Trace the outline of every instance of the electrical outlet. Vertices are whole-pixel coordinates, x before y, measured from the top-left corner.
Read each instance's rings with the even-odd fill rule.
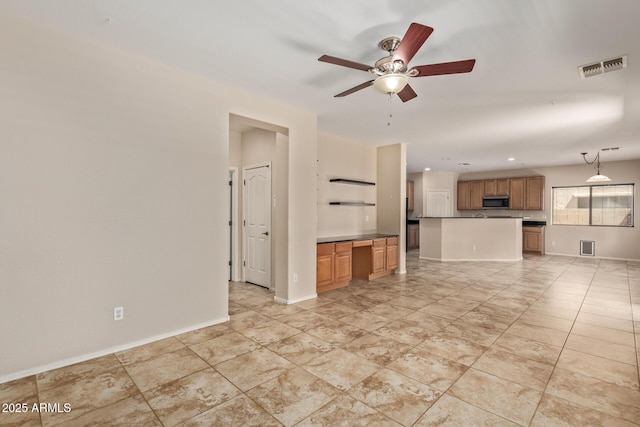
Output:
[[[114,310],[113,314],[114,316],[114,320],[122,320],[124,316],[124,308],[122,307],[115,307]]]
[[[298,275],[299,274],[295,273],[293,275],[293,282],[298,282]]]

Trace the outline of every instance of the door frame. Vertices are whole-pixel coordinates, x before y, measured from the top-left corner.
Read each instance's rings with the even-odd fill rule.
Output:
[[[238,184],[239,180],[237,167],[229,167],[230,197],[230,240],[229,244],[230,256],[230,265],[231,281],[237,281],[241,280],[239,268],[238,255],[238,244],[239,238],[238,225],[241,220],[238,214],[238,206],[239,188]]]
[[[270,177],[270,186],[269,191],[270,195],[269,199],[269,257],[268,261],[269,265],[269,284],[268,289],[273,291],[275,286],[273,278],[273,268],[272,264],[273,248],[273,173],[272,162],[268,161],[264,162],[260,162],[248,165],[242,167],[242,179],[243,183],[242,188],[242,251],[242,281],[246,281],[247,238],[248,237],[245,231],[245,226],[246,222],[248,193],[245,190],[245,171],[264,167],[268,168]]]

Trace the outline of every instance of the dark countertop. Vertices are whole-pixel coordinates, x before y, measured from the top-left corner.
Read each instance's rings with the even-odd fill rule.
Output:
[[[372,233],[373,234],[367,234],[346,236],[328,237],[317,238],[317,244],[326,243],[330,243],[351,241],[366,240],[371,240],[381,238],[393,237],[397,237],[397,234]]]
[[[534,227],[542,227],[546,226],[546,221],[544,220],[523,220],[523,226]]]

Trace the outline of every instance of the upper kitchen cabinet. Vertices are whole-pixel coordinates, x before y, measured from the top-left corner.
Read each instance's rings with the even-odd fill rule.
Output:
[[[408,211],[413,211],[414,209],[414,181],[410,180],[406,180],[406,185],[407,208]]]
[[[457,210],[478,210],[482,209],[482,200],[484,193],[484,180],[478,180],[474,181],[457,181]]]
[[[545,185],[544,176],[526,177],[525,186],[525,210],[544,210],[544,187]]]
[[[535,176],[533,177],[511,178],[510,181],[510,210],[544,210],[544,176]]]
[[[496,179],[484,180],[484,196],[509,196],[509,178],[504,179]]]

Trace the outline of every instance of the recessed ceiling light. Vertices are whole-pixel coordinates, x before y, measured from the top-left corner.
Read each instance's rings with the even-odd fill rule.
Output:
[[[423,170],[428,171],[432,170],[430,169],[432,168],[427,167]]]
[[[511,157],[506,160],[510,161],[515,161],[515,158]]]
[[[464,163],[460,163],[457,165],[462,166],[470,166],[470,163],[466,162],[462,162]]]
[[[446,157],[442,158],[441,160],[447,161],[452,160],[450,158]]]

